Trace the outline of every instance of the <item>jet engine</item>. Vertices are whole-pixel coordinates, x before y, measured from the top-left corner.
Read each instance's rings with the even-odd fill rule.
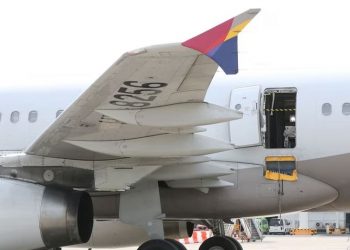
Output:
[[[15,250],[42,249],[84,243],[88,241],[92,233],[93,221],[93,210],[91,198],[86,192],[77,191],[55,187],[46,187],[41,185],[9,179],[0,178],[0,249]]]

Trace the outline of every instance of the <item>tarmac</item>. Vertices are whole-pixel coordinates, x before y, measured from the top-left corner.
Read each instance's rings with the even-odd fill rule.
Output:
[[[242,246],[244,250],[350,250],[350,235],[330,236],[326,235],[304,236],[291,236],[265,236],[264,241],[250,242],[243,242]],[[189,250],[198,250],[200,244],[189,244],[184,246]],[[115,248],[112,250],[136,250],[138,247],[129,247],[127,248]],[[73,250],[73,248],[68,248],[64,248],[64,250]],[[78,248],[74,248],[76,250]]]

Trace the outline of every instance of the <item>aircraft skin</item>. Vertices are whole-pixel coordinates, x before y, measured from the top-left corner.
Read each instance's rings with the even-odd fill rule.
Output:
[[[64,88],[57,90],[44,89],[16,90],[0,90],[0,151],[2,156],[0,160],[0,185],[10,185],[14,181],[22,180],[29,186],[32,182],[42,184],[41,179],[29,179],[35,173],[25,172],[25,168],[34,167],[56,171],[58,167],[77,166],[89,179],[92,172],[94,184],[88,187],[81,184],[91,194],[94,207],[95,226],[89,242],[83,246],[104,247],[120,247],[142,243],[150,237],[138,223],[126,223],[134,220],[126,215],[122,204],[129,191],[121,192],[117,187],[108,189],[104,183],[99,184],[98,166],[121,166],[146,165],[153,166],[165,162],[165,167],[152,169],[142,177],[150,181],[160,181],[159,190],[160,208],[165,220],[175,220],[200,221],[206,219],[217,219],[254,216],[313,209],[324,210],[350,210],[350,198],[347,191],[350,187],[347,177],[350,141],[346,135],[350,122],[348,113],[341,108],[350,102],[349,75],[341,72],[295,71],[252,71],[246,70],[230,77],[220,72],[216,73],[205,96],[205,102],[232,109],[238,106],[232,106],[233,91],[252,86],[256,90],[253,95],[246,95],[252,101],[247,107],[253,109],[256,120],[249,120],[247,126],[235,127],[238,121],[244,121],[245,115],[240,119],[201,126],[206,129],[198,134],[224,142],[233,148],[221,152],[205,154],[211,158],[182,158],[171,157],[158,159],[143,157],[139,162],[127,157],[118,158],[104,156],[95,160],[80,160],[50,156],[46,151],[41,151],[40,158],[29,158],[28,163],[22,157],[31,156],[31,149],[36,150],[33,141],[40,140],[44,131],[56,121],[57,110],[66,110],[80,94],[80,89]],[[296,135],[294,148],[266,148],[263,142],[264,112],[263,101],[265,91],[271,89],[292,89],[296,95],[295,119]],[[270,156],[295,156],[298,175],[297,181],[284,181],[281,191],[281,181],[271,180],[264,177],[266,160]],[[185,175],[193,175],[192,179],[173,169],[192,164],[205,167],[207,163],[216,167],[221,174],[209,172],[184,172]],[[235,143],[234,138],[241,135],[257,142],[250,145],[232,147]],[[38,117],[36,122],[28,122],[29,111],[37,111]],[[11,122],[10,118],[12,111],[19,111],[19,122]],[[147,200],[136,207],[135,213],[150,206]],[[50,172],[41,172],[46,183],[50,185]],[[331,111],[325,115],[322,108],[325,103],[331,104]],[[141,220],[147,212],[136,214],[130,213]],[[62,183],[71,183],[66,178],[60,179]],[[237,114],[245,113],[243,104],[243,110],[238,109]],[[62,160],[62,165],[58,166],[55,160]],[[23,197],[24,203],[32,197]],[[28,155],[17,154],[26,150]],[[11,167],[19,172],[9,172]],[[175,175],[180,182],[173,181]],[[32,163],[39,159],[40,164]],[[78,188],[72,184],[66,186]],[[48,143],[55,143],[51,138]],[[85,166],[92,164],[92,169]],[[194,184],[199,179],[200,184]],[[67,115],[65,111],[61,116]],[[206,185],[205,180],[210,180]],[[67,123],[67,127],[73,126]],[[189,178],[190,183],[185,181]]]

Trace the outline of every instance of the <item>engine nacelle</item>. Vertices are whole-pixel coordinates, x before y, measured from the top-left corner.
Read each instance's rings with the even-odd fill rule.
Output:
[[[182,221],[164,221],[163,226],[164,224],[164,234],[166,238],[180,238],[191,237],[193,233],[194,228],[194,224],[190,222]]]
[[[64,189],[53,187],[47,187],[40,185],[14,180],[0,178],[0,249],[13,250],[22,250],[48,248],[77,244],[87,242],[91,236],[93,224],[93,210],[91,198],[87,193],[68,189]]]

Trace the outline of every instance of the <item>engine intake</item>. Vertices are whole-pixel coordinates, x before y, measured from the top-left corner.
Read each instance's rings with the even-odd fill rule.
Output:
[[[87,242],[89,239],[92,231],[93,221],[93,215],[92,202],[90,197],[87,193],[70,190],[63,190],[51,188],[46,188],[44,192],[41,206],[40,223],[40,227],[42,238],[46,246],[59,246],[70,245]]]
[[[55,187],[50,187],[8,179],[0,179],[0,226],[0,249],[12,250],[25,249],[32,249],[51,248],[65,246],[87,242],[91,236],[93,224],[93,208],[91,199],[88,193],[74,190]],[[21,240],[17,239],[20,234]]]

